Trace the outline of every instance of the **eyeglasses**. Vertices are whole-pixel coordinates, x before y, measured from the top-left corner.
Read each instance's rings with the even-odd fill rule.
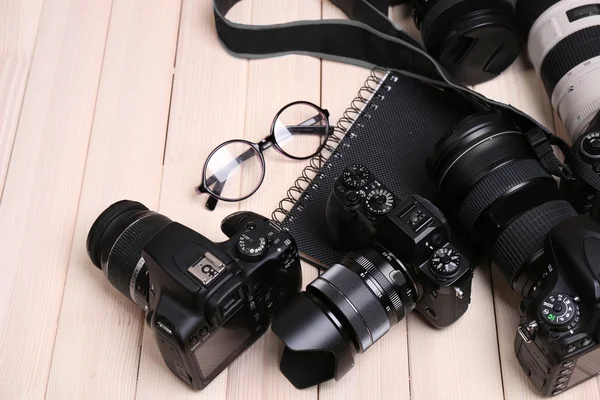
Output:
[[[218,201],[235,202],[247,199],[255,193],[263,182],[265,174],[265,161],[262,152],[273,146],[282,154],[294,160],[305,160],[311,158],[320,152],[326,144],[329,136],[333,129],[329,124],[329,112],[309,102],[299,101],[288,104],[277,113],[271,125],[270,134],[259,142],[255,143],[240,139],[224,142],[212,151],[204,164],[202,181],[196,189],[197,194],[207,194],[211,195],[205,206],[210,210],[214,210]]]

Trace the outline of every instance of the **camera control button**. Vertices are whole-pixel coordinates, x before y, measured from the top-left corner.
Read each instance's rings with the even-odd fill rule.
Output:
[[[581,341],[580,345],[581,347],[585,347],[590,345],[592,342],[593,341],[589,338],[585,338]]]
[[[545,324],[546,324],[552,328],[565,328],[570,329],[571,325],[577,318],[579,310],[577,305],[572,297],[563,293],[554,293],[547,296],[540,305],[539,310],[540,315]]]
[[[435,251],[431,258],[430,267],[434,273],[447,277],[456,274],[460,267],[460,256],[458,252],[451,248],[445,247],[439,249]]]
[[[356,204],[360,201],[360,197],[358,193],[354,191],[351,191],[347,193],[345,197],[347,201],[351,204]]]
[[[380,188],[372,191],[367,195],[366,200],[366,207],[368,212],[374,215],[379,216],[384,215],[391,211],[395,204],[395,200],[393,196],[389,191],[385,189]]]
[[[365,185],[370,177],[370,173],[368,169],[364,165],[360,164],[354,164],[354,165],[347,167],[342,174],[342,180],[347,187],[354,188],[359,188]]]
[[[243,260],[251,262],[256,262],[263,258],[268,249],[267,238],[255,230],[246,232],[240,236],[237,246],[238,253]]]
[[[570,361],[565,361],[562,365],[563,367],[568,368],[572,367],[574,364],[574,362],[569,360]]]
[[[571,345],[567,347],[567,350],[566,348],[567,353],[571,353],[575,351],[577,348],[577,346],[575,345]]]

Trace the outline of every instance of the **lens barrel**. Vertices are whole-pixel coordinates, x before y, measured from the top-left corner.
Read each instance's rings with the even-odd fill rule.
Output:
[[[272,327],[273,331],[286,345],[281,364],[281,371],[297,388],[306,388],[333,378],[339,379],[352,368],[354,354],[364,352],[379,339],[394,325],[403,319],[408,311],[413,309],[418,297],[417,287],[405,266],[382,247],[374,246],[346,256],[339,264],[334,265],[307,286],[306,292],[300,294],[281,312],[275,315]],[[298,368],[302,364],[307,368]]]
[[[136,296],[136,292],[147,293],[147,287],[140,287],[148,284],[147,280],[144,280],[146,272],[142,256],[143,249],[153,236],[172,221],[168,218],[162,215],[151,211],[142,204],[134,201],[122,200],[108,207],[95,221],[89,231],[86,243],[87,252],[94,265],[103,270],[110,283],[122,293],[140,305],[142,299]]]
[[[600,78],[600,4],[595,0],[518,0],[516,7],[520,30],[528,42],[527,48],[530,60],[543,82],[552,104],[565,124],[567,130],[573,142],[581,135],[600,108],[600,86],[596,85]]]
[[[561,199],[556,182],[552,176],[545,171],[524,134],[496,113],[480,113],[463,120],[448,133],[435,147],[427,162],[427,168],[430,176],[461,222],[472,234],[473,238],[479,238],[489,247],[491,256],[515,291],[522,293],[528,289],[537,276],[540,267],[536,264],[543,252],[544,240],[552,227],[576,214],[567,201]]]
[[[462,84],[477,84],[494,78],[512,64],[520,52],[520,40],[512,3],[506,0],[487,1],[475,0],[412,0],[415,10],[415,21],[422,33],[423,41],[429,53],[434,57]]]

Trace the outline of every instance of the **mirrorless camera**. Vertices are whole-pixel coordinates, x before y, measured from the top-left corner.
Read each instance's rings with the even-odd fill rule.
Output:
[[[285,376],[298,388],[306,388],[333,378],[339,380],[353,367],[355,354],[364,352],[400,321],[413,309],[419,311],[430,324],[438,328],[450,325],[465,313],[469,305],[473,271],[467,259],[450,244],[450,229],[442,213],[426,199],[416,196],[400,201],[362,165],[351,165],[336,182],[327,207],[327,223],[333,235],[333,243],[356,250],[331,267],[307,286],[306,291],[295,297],[285,309],[275,315],[272,330],[286,345],[280,366]]]
[[[528,139],[532,134],[523,132],[498,113],[490,112],[474,115],[460,122],[443,137],[434,148],[427,162],[428,172],[449,207],[471,234],[473,241],[484,245],[514,291],[522,295],[520,325],[513,345],[520,364],[534,386],[545,395],[557,395],[600,373],[600,237],[600,225],[587,216],[579,216],[571,205],[561,196],[555,179],[543,167],[538,155],[548,157],[553,153],[549,142],[537,140],[535,149]]]
[[[262,335],[268,328],[273,311],[286,302],[301,289],[301,271],[297,248],[293,238],[270,220],[251,212],[239,212],[224,218],[220,229],[230,238],[226,242],[215,244],[202,235],[147,208],[138,202],[123,200],[110,206],[100,215],[91,228],[86,243],[88,254],[95,266],[101,269],[112,285],[146,311],[146,322],[153,331],[162,356],[168,368],[181,380],[196,390],[203,389],[240,354]]]

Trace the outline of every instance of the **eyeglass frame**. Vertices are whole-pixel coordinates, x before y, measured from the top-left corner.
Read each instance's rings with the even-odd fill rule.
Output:
[[[262,184],[266,174],[266,164],[263,152],[271,147],[275,147],[278,152],[287,157],[298,161],[310,159],[322,151],[327,144],[329,137],[333,134],[334,128],[330,124],[329,120],[330,114],[328,110],[320,107],[313,103],[306,101],[296,101],[286,105],[277,112],[271,124],[269,135],[258,142],[254,143],[244,139],[233,139],[222,143],[213,149],[206,159],[202,172],[202,182],[194,189],[198,195],[207,194],[210,196],[206,203],[206,207],[213,212],[219,200],[226,202],[238,202],[247,199],[256,193]],[[233,143],[242,143],[249,146],[258,154],[262,168],[262,172],[260,180],[252,192],[242,197],[235,199],[228,199],[216,194],[213,190],[208,187],[206,174],[209,162],[216,152],[228,145]],[[278,120],[282,113],[289,108],[296,105],[306,105],[314,108],[325,116],[327,135],[315,152],[307,156],[301,157],[295,156],[288,153],[284,150],[277,141],[275,135],[275,127]],[[226,181],[221,182],[217,180],[220,185],[220,189],[222,189]]]

